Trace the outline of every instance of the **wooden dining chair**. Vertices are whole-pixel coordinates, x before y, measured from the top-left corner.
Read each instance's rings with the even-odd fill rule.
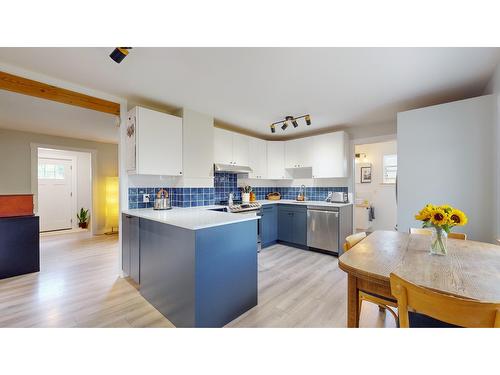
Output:
[[[410,234],[415,234],[430,235],[428,236],[432,235],[432,231],[430,229],[422,228],[410,228],[409,231]]]
[[[347,237],[346,237],[344,245],[344,251],[347,251],[354,246],[368,235],[364,232],[358,232],[360,233],[353,234]]]
[[[359,306],[358,311],[361,311],[362,302],[366,301],[377,304],[382,312],[383,311],[388,310],[394,317],[397,324],[398,318],[397,313],[390,307],[397,308],[397,303],[393,301],[385,299],[379,296],[376,296],[359,290]],[[346,252],[366,237],[368,235],[364,232],[360,232],[346,237],[345,242],[343,247],[345,252]]]
[[[463,240],[465,240],[467,239],[467,235],[464,233],[455,233],[451,232],[449,233],[448,234],[448,238]]]
[[[432,231],[430,229],[422,228],[410,228],[409,232],[412,234],[432,235]],[[466,240],[467,238],[466,234],[462,233],[457,233],[451,232],[447,234],[448,238],[463,240]]]
[[[401,278],[391,272],[390,277],[391,292],[397,299],[397,303],[399,315],[399,323],[401,328],[409,328],[409,311],[416,312],[440,321],[449,324],[461,327],[474,328],[500,328],[500,303],[493,303],[464,299],[441,293],[419,286]]]

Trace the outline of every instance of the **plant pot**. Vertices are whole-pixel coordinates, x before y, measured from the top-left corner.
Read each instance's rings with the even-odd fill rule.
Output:
[[[89,228],[88,227],[88,222],[83,222],[85,223],[80,223],[78,224],[80,228],[85,229]]]
[[[431,254],[438,255],[446,255],[447,253],[447,232],[440,228],[433,228],[432,233],[430,249]]]
[[[242,203],[249,203],[250,201],[250,193],[242,193]]]

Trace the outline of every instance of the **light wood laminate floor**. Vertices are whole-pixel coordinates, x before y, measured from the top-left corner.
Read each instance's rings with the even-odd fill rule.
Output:
[[[118,236],[90,236],[87,232],[41,237],[41,272],[0,280],[0,327],[172,327],[174,326],[143,298],[131,282],[119,277]],[[276,245],[263,250],[259,255],[259,305],[230,323],[228,327],[346,327],[346,274],[337,267],[337,257],[296,249],[282,245]],[[379,312],[377,306],[365,303],[362,310],[361,327],[395,327],[394,319],[388,314]]]

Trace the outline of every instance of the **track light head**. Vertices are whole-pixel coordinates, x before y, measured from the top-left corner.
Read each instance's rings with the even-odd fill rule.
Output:
[[[109,55],[112,60],[119,64],[129,53],[129,50],[133,48],[131,47],[118,47],[114,49],[110,55]]]
[[[298,122],[294,119],[293,121],[292,119],[292,124],[294,128],[297,128],[298,126]]]
[[[270,125],[271,133],[275,133],[276,129],[275,128],[275,124],[272,124]]]
[[[307,126],[311,125],[311,119],[309,115],[306,115],[305,117],[306,125],[309,125]]]
[[[287,129],[286,128],[288,127],[288,125],[287,121],[284,121],[282,126],[281,127],[283,131]]]

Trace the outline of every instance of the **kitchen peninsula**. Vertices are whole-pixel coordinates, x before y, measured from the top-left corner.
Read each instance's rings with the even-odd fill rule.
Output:
[[[139,284],[141,294],[177,327],[221,327],[251,308],[257,305],[257,216],[251,216],[212,211],[216,206],[195,208],[176,208],[166,211],[155,211],[151,209],[136,209],[123,211],[123,270]]]

